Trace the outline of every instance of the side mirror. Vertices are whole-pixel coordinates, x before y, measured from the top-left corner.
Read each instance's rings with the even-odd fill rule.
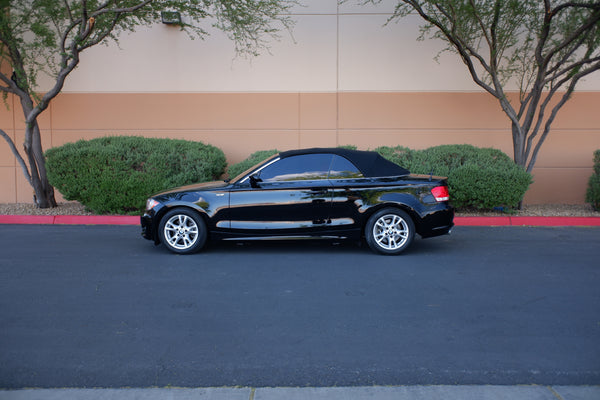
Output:
[[[259,182],[261,182],[263,181],[259,178],[258,174],[254,174],[249,177],[250,184],[252,188],[258,188],[260,187]]]

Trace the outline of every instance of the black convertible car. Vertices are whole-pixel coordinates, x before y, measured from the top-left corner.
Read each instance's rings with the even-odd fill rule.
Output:
[[[231,180],[187,186],[157,194],[148,199],[145,214],[141,217],[142,235],[158,244],[162,242],[168,249],[176,253],[187,254],[200,250],[208,239],[236,240],[322,238],[359,240],[364,237],[371,249],[381,254],[399,254],[410,245],[416,232],[424,238],[447,234],[453,226],[454,209],[450,206],[446,178],[410,174],[407,170],[387,160],[375,152],[350,150],[339,148],[315,148],[281,152]]]

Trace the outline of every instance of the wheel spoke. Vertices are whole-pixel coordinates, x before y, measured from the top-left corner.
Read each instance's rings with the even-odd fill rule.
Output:
[[[397,245],[394,237],[390,237],[388,242],[389,248],[393,249],[397,247]]]

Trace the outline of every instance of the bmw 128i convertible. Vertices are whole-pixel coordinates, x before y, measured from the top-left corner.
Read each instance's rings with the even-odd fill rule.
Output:
[[[374,252],[390,255],[399,254],[410,246],[416,233],[425,238],[448,234],[453,226],[454,210],[449,203],[449,193],[445,178],[413,174],[375,152],[351,150],[340,148],[315,148],[281,152],[229,181],[205,183],[182,187],[154,195],[148,199],[145,213],[141,218],[142,236],[158,244],[162,243],[173,252],[183,254],[193,253],[203,248],[208,239],[234,240],[297,239],[339,239],[364,240]]]

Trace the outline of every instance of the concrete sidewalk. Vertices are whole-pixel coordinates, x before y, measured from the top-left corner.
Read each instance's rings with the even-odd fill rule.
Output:
[[[516,386],[491,386],[485,385],[475,386],[446,386],[391,386],[308,388],[198,388],[194,389],[180,388],[118,389],[28,389],[0,391],[0,400],[161,400],[165,399],[172,400],[538,400],[600,400],[600,386],[540,386],[536,385]]]

